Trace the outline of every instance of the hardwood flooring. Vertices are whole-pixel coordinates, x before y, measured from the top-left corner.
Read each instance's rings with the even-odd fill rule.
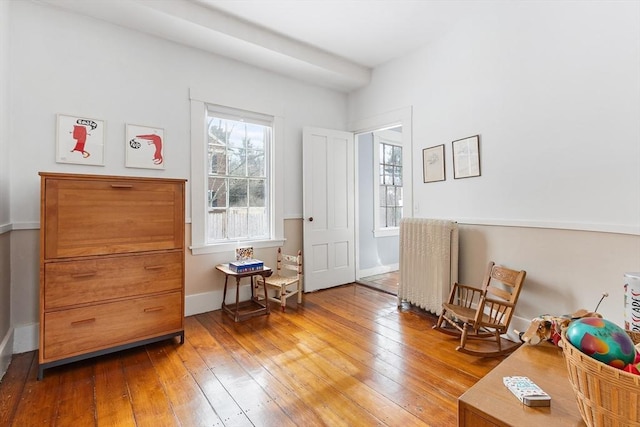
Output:
[[[399,271],[394,271],[390,272],[376,275],[363,277],[357,280],[357,283],[362,285],[388,293],[392,295],[397,295],[398,293],[399,282],[400,276]]]
[[[274,304],[271,314],[236,323],[219,310],[186,318],[185,344],[171,340],[46,370],[43,381],[37,381],[37,352],[31,352],[15,355],[0,385],[0,426],[26,427],[31,426],[310,426],[455,426],[457,418],[457,398],[502,360],[477,358],[456,352],[456,340],[430,329],[435,318],[408,306],[397,307],[397,297],[357,285],[349,285],[305,295],[303,304],[297,308],[294,301],[283,314]]]

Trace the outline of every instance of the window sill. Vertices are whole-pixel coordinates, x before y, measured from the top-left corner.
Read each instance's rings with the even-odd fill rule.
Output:
[[[247,241],[206,245],[200,246],[191,246],[190,249],[193,255],[198,255],[228,252],[233,252],[237,248],[251,246],[255,249],[281,247],[284,243],[286,239],[275,239],[271,240]]]
[[[374,237],[378,238],[379,237],[384,237],[399,236],[399,229],[400,228],[396,227],[395,228],[383,229],[374,230]]]

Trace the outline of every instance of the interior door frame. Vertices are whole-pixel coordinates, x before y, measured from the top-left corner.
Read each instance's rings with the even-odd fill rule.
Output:
[[[413,200],[413,183],[414,179],[413,174],[414,167],[413,163],[412,112],[412,106],[409,106],[394,110],[364,119],[354,120],[348,124],[348,131],[355,135],[354,139],[355,149],[357,154],[359,141],[358,136],[360,134],[378,131],[384,129],[398,126],[402,126],[403,168],[403,191],[404,201],[403,217],[413,217],[415,211]],[[359,228],[359,217],[360,213],[359,198],[359,186],[355,185],[354,193],[355,201],[354,213],[355,215],[355,239],[354,243],[355,257],[354,267],[356,280],[360,279],[359,275],[360,267]],[[355,177],[359,176],[358,156],[355,154],[354,159]]]

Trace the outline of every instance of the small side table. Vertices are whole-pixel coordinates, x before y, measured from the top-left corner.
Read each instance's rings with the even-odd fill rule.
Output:
[[[225,280],[222,305],[221,309],[233,318],[237,322],[251,317],[270,313],[268,300],[260,301],[254,293],[254,277],[259,275],[265,278],[271,276],[272,272],[271,268],[265,267],[260,270],[238,273],[231,270],[228,263],[216,265],[216,269],[225,275]],[[239,298],[240,280],[245,277],[249,277],[251,281],[251,300],[240,302]],[[235,278],[236,286],[236,300],[235,304],[227,305],[226,300],[227,286],[229,277]],[[265,285],[264,293],[267,295],[266,284]]]

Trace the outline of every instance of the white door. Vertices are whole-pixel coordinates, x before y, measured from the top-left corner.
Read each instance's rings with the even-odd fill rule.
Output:
[[[355,278],[355,194],[354,137],[352,133],[327,129],[305,128],[303,132],[303,208],[304,290],[308,292],[353,282]]]

